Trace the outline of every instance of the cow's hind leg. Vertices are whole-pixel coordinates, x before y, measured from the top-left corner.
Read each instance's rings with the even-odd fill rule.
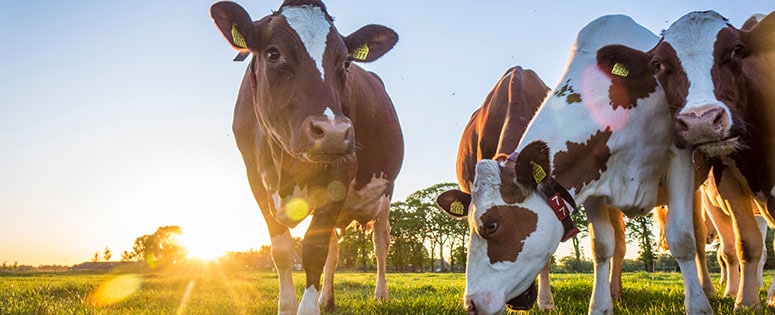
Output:
[[[271,237],[272,250],[271,251],[273,260],[278,273],[280,291],[278,305],[278,314],[287,315],[296,314],[297,310],[298,304],[293,285],[292,278],[292,269],[294,253],[293,252],[293,242],[288,229],[283,233]]]
[[[373,227],[373,238],[375,253],[377,260],[377,279],[375,289],[375,300],[380,301],[387,301],[389,295],[386,280],[387,259],[390,240],[390,231],[389,214],[390,200],[387,196],[383,196],[378,202],[376,206],[381,208],[377,210],[378,214]]]
[[[609,216],[614,232],[615,245],[614,250],[614,254],[612,258],[612,265],[610,273],[610,287],[612,299],[614,301],[618,301],[622,295],[622,277],[621,279],[624,259],[626,252],[625,225],[624,223],[622,212],[613,209],[609,209]]]
[[[334,274],[338,264],[339,255],[337,234],[333,230],[331,237],[328,255],[325,263],[323,285],[319,299],[319,303],[325,311],[331,312],[334,308],[335,303],[333,286],[334,280]]]

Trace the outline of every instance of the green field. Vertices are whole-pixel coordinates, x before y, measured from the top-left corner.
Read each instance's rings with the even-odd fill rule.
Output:
[[[174,272],[133,274],[129,273],[87,274],[63,273],[52,274],[0,275],[0,314],[276,314],[277,282],[275,273],[247,272],[227,272],[214,265],[204,270],[191,270]],[[464,314],[461,303],[464,286],[464,274],[433,273],[387,274],[391,297],[388,302],[377,303],[372,300],[374,273],[344,273],[336,274],[336,307],[333,314]],[[683,295],[679,273],[625,273],[623,298],[616,306],[615,314],[683,314]],[[591,292],[592,274],[552,274],[552,284],[557,310],[543,314],[585,314]],[[715,298],[710,301],[717,314],[730,314],[733,306],[733,298]],[[294,276],[297,294],[301,295],[304,275],[298,272]],[[758,311],[747,311],[739,314],[773,314],[765,307]],[[763,301],[767,290],[760,290]],[[770,271],[765,279],[773,279]],[[539,313],[535,307],[530,313]]]

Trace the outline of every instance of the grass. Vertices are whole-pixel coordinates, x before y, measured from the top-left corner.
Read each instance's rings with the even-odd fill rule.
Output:
[[[0,314],[277,314],[277,276],[273,273],[225,271],[212,264],[208,269],[158,273],[128,274],[76,274],[0,275]],[[344,273],[336,274],[336,306],[333,314],[464,314],[461,303],[465,282],[463,274],[387,274],[391,297],[389,302],[373,302],[375,274],[371,273]],[[623,299],[615,304],[615,314],[683,314],[683,289],[679,273],[625,273],[623,277]],[[552,274],[552,284],[557,310],[542,314],[586,314],[592,287],[592,274]],[[730,298],[715,298],[710,301],[716,314],[731,314],[734,300]],[[294,280],[297,296],[302,296],[304,273],[294,273]],[[746,311],[738,314],[775,314],[764,307],[757,311]],[[767,294],[764,289],[759,291],[763,301]],[[773,279],[770,271],[764,279]],[[539,313],[535,307],[530,313]],[[718,293],[723,289],[717,286]]]

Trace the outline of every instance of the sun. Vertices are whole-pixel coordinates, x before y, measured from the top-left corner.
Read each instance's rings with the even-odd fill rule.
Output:
[[[191,235],[184,234],[178,237],[179,244],[185,248],[187,252],[187,257],[190,259],[196,259],[208,261],[216,260],[226,254],[227,250],[215,239],[204,237],[199,237],[195,234]]]

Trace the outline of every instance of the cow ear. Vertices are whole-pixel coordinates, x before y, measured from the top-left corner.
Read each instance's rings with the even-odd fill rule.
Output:
[[[514,169],[517,180],[522,186],[534,188],[550,173],[549,153],[549,149],[546,143],[542,141],[533,141],[524,148],[520,152],[516,159]]]
[[[471,195],[459,190],[448,190],[439,195],[436,200],[437,207],[451,217],[457,219],[467,218],[469,206],[471,201]]]
[[[257,49],[257,33],[255,25],[247,12],[239,5],[232,2],[224,1],[213,4],[210,9],[211,16],[219,30],[231,45],[236,49],[240,51],[240,55],[247,55],[251,49]]]
[[[609,97],[612,105],[626,108],[635,107],[638,98],[643,96],[641,92],[651,92],[656,88],[657,84],[653,70],[650,66],[651,54],[622,45],[610,45],[600,48],[597,52],[597,65],[600,70],[610,78],[612,82],[612,86],[609,92]]]
[[[370,62],[379,58],[393,48],[398,40],[398,36],[396,32],[391,29],[384,26],[371,24],[364,26],[355,32],[344,38],[345,43],[350,53],[351,60],[363,62]]]
[[[757,54],[775,52],[775,11],[765,17],[748,32],[744,31],[742,33],[742,39],[745,44],[743,55],[748,56]]]

